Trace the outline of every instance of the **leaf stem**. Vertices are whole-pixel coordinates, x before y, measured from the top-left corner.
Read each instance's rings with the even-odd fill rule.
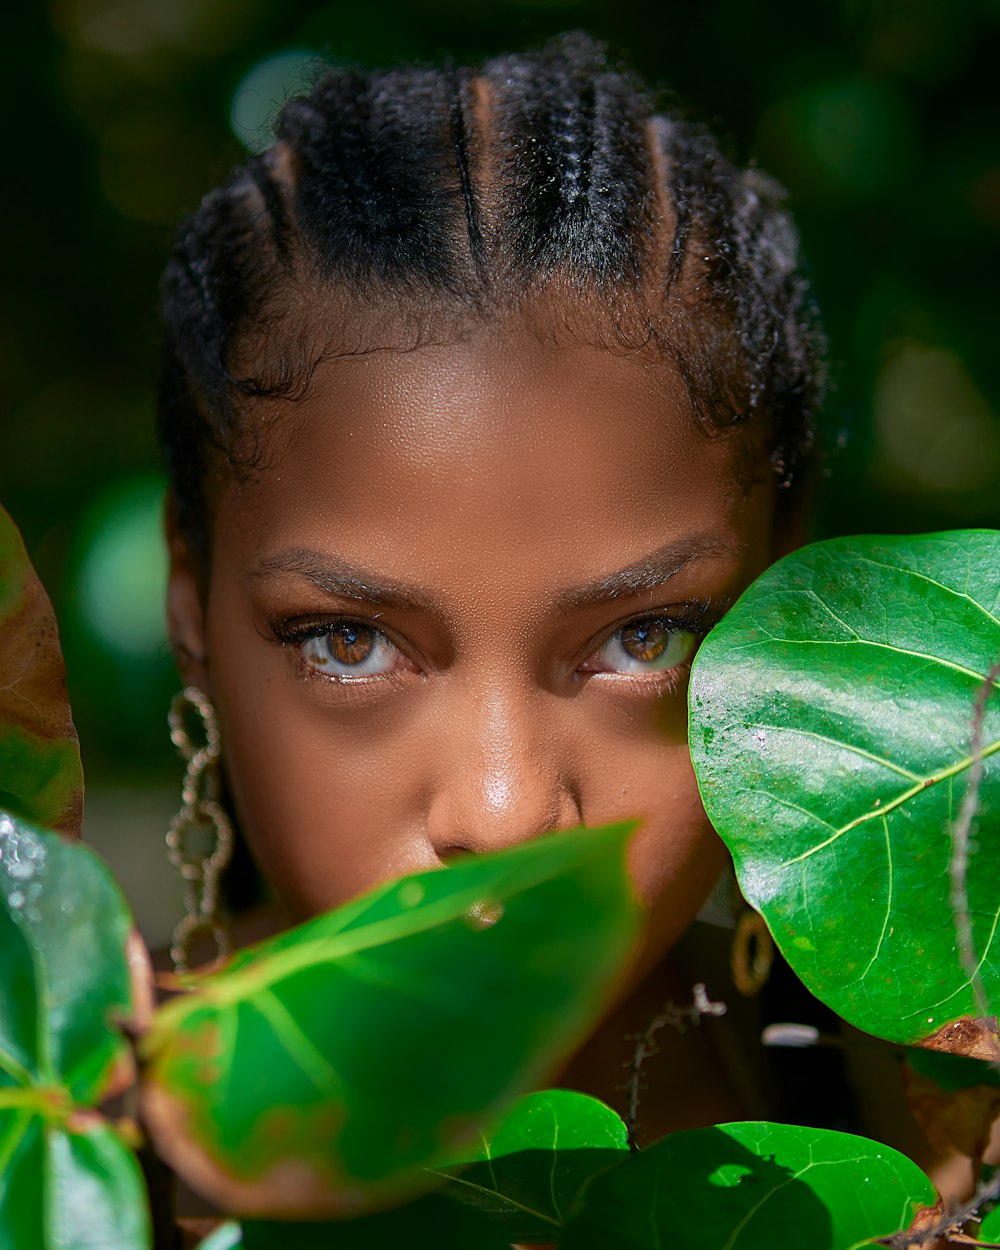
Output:
[[[73,1102],[68,1092],[63,1086],[52,1086],[17,1088],[0,1088],[0,1110],[14,1109],[30,1111],[51,1122],[63,1123],[69,1119],[73,1109]]]

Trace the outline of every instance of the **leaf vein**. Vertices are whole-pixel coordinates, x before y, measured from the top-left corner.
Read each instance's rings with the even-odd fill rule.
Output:
[[[867,966],[858,978],[858,982],[863,982],[878,959],[887,933],[892,910],[893,898],[893,865],[892,852],[887,818],[883,815],[883,826],[885,838],[887,877],[887,893],[885,913],[881,931],[875,949]]]
[[[1000,626],[1000,617],[996,616],[979,601],[967,591],[961,591],[947,585],[915,569],[902,566],[888,565],[875,560],[871,556],[857,556],[859,562],[867,563],[875,567],[895,572],[900,572],[919,579],[937,587],[949,595],[966,600],[976,606],[993,622]],[[971,573],[971,567],[966,580],[967,586]]]
[[[974,761],[974,756],[967,755],[946,769],[921,779],[912,786],[880,806],[855,818],[834,831],[829,838],[795,857],[780,864],[779,868],[783,869],[803,861],[830,846],[846,833],[871,820],[881,818],[927,788],[953,777],[969,768]],[[1000,750],[1000,738],[979,751],[979,756],[984,759]],[[808,815],[825,824],[820,817],[801,809]]]
[[[276,1036],[292,1059],[317,1087],[332,1093],[341,1093],[343,1086],[339,1075],[304,1032],[299,1024],[284,1005],[270,989],[262,989],[254,999],[245,1004],[256,1009],[270,1024]]]
[[[502,1192],[498,1187],[492,1189],[476,1182],[467,1180],[461,1176],[435,1168],[425,1169],[432,1174],[441,1177],[448,1182],[457,1185],[462,1185],[469,1189],[500,1201],[515,1209],[558,1228],[558,1221],[547,1215],[517,1200]]]
[[[760,728],[780,733],[790,733],[810,738],[836,747],[870,760],[914,781],[919,779],[917,774],[889,760],[852,743],[842,741],[814,731],[794,726],[755,721],[753,723]]]

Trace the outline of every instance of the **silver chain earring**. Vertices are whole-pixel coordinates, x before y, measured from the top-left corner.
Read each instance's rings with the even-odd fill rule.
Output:
[[[214,943],[217,959],[227,956],[232,948],[229,927],[219,905],[219,880],[232,855],[233,837],[231,824],[220,802],[220,769],[221,737],[216,712],[206,693],[195,687],[188,687],[173,697],[168,718],[171,739],[187,766],[182,787],[182,805],[165,835],[169,860],[179,871],[184,883],[184,915],[173,932],[170,954],[176,973],[189,972],[192,942],[199,936],[206,936]]]

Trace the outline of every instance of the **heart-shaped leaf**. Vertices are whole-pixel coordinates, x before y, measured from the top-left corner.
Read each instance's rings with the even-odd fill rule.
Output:
[[[78,837],[82,818],[83,779],[78,743],[69,708],[65,676],[56,623],[49,600],[35,574],[17,529],[8,514],[0,507],[0,807],[39,826],[56,828],[72,837]]]
[[[851,1250],[908,1227],[918,1207],[933,1205],[936,1196],[929,1180],[913,1162],[892,1149],[856,1136],[822,1129],[754,1122],[673,1133],[619,1166],[594,1178],[564,1230],[559,1250],[647,1250],[654,1246],[697,1247],[701,1250]]]
[[[479,1144],[462,1159],[438,1165],[436,1171],[449,1177],[440,1194],[471,1205],[504,1225],[509,1241],[555,1240],[565,1216],[588,1179],[629,1156],[628,1131],[620,1117],[603,1102],[572,1090],[554,1089],[532,1093],[519,1100],[499,1124],[487,1134],[481,1134]]]
[[[127,1080],[132,1058],[115,1023],[132,1015],[133,996],[127,951],[132,927],[129,911],[109,873],[90,851],[0,812],[0,1246],[16,1250],[140,1250],[149,1244],[144,1188],[135,1160],[113,1130],[92,1110],[111,1089]]]
[[[201,980],[197,991],[163,1008],[143,1043],[145,1117],[161,1152],[196,1188],[237,1214],[348,1216],[429,1187],[437,1180],[423,1166],[460,1148],[519,1091],[538,1084],[597,1018],[634,944],[638,919],[624,858],[629,826],[555,833],[497,854],[463,859],[450,867],[395,882],[235,958],[230,967]]]
[[[706,810],[733,854],[742,891],[765,918],[782,952],[811,990],[854,1025],[888,1039],[989,1056],[998,1048],[991,1015],[1000,1007],[1000,959],[996,948],[1000,896],[1000,690],[986,701],[981,737],[983,768],[966,889],[984,1011],[957,950],[949,877],[953,828],[970,774],[975,702],[1000,651],[1000,533],[966,531],[918,537],[834,539],[787,556],[755,582],[703,644],[694,664],[690,690],[690,746]]]

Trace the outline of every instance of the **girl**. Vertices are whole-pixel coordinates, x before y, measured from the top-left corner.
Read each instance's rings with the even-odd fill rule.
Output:
[[[815,321],[778,189],[758,172],[736,170],[700,128],[653,111],[647,92],[584,37],[571,36],[534,55],[499,58],[472,70],[331,71],[280,113],[275,146],[236,170],[181,229],[164,279],[166,344],[159,422],[169,468],[170,630],[182,677],[215,705],[233,814],[260,869],[293,918],[312,916],[384,880],[571,826],[640,817],[629,865],[648,918],[645,944],[621,1004],[576,1060],[571,1081],[616,1103],[622,1042],[671,991],[663,960],[705,901],[725,858],[702,810],[686,747],[685,677],[699,640],[749,582],[795,541],[819,375]],[[644,1108],[647,1135],[741,1112],[703,1048],[691,1047],[670,1072],[671,1103]]]

